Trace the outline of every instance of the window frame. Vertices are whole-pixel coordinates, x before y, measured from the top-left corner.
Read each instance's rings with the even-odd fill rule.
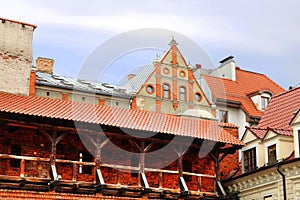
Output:
[[[256,147],[253,147],[248,149],[244,151],[243,152],[243,170],[245,173],[248,172],[255,170],[257,167],[257,156]],[[247,160],[248,162],[246,162]],[[245,164],[247,163],[247,165]]]
[[[267,107],[269,103],[270,98],[265,96],[261,96],[261,110],[265,110]]]
[[[171,99],[171,88],[170,84],[166,83],[163,83],[163,98],[170,99]],[[166,91],[165,86],[169,87],[168,88]],[[166,95],[167,93],[167,97]]]
[[[228,123],[228,111],[226,110],[219,110],[219,122]],[[224,116],[225,113],[225,118]]]
[[[187,91],[185,86],[180,86],[179,89],[179,100],[182,101],[186,101],[187,97]],[[183,94],[181,90],[182,89],[184,90]],[[182,98],[183,96],[183,100]]]
[[[268,165],[275,164],[277,161],[277,146],[276,144],[272,144],[272,145],[267,146],[267,153]],[[270,150],[274,150],[273,151],[272,153],[274,154],[275,151],[275,155],[271,155],[270,154]]]

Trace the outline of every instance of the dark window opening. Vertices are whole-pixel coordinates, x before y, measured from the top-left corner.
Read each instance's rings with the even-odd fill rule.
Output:
[[[300,130],[298,130],[298,142],[299,154],[300,156]]]
[[[268,164],[275,164],[277,159],[276,152],[276,144],[272,145],[268,147]]]
[[[11,147],[11,155],[13,155],[20,156],[21,154],[21,147],[17,146],[18,145],[14,145],[12,146]],[[18,159],[11,159],[10,162],[10,167],[14,167],[19,168],[20,166],[20,160]]]
[[[264,110],[267,108],[269,102],[269,98],[267,97],[263,97],[262,95],[261,100],[261,109]]]
[[[168,84],[163,84],[163,97],[166,98],[170,98],[170,85]]]
[[[247,172],[251,171],[256,169],[256,148],[251,148],[251,149],[244,151],[244,171]]]
[[[46,92],[46,96],[50,97],[48,96],[50,96],[50,92]]]
[[[219,113],[219,121],[222,122],[227,123],[228,121],[228,111],[220,110]]]

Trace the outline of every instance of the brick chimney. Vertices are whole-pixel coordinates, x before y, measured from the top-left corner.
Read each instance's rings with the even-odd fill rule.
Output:
[[[202,68],[201,64],[197,64],[195,65],[196,69],[201,69]]]
[[[49,74],[53,74],[53,72],[54,60],[52,59],[39,57],[36,59],[36,63],[37,71],[42,72],[48,73]]]

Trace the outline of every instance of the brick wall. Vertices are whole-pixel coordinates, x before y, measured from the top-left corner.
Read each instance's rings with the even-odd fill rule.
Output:
[[[20,127],[10,127],[1,125],[0,153],[11,153],[11,146],[16,145],[21,147],[21,155],[47,158],[51,158],[51,144],[45,136],[35,129],[28,129]],[[126,165],[129,166],[132,164],[132,155],[137,152],[137,148],[126,140],[115,137],[105,146],[102,152],[102,157],[103,163],[110,164]],[[214,175],[214,164],[209,155],[199,159],[199,148],[194,147],[190,147],[187,152],[183,155],[183,171],[201,174]],[[68,133],[59,143],[57,147],[57,159],[73,160],[78,161],[80,152],[87,153],[86,147],[82,143],[78,135],[74,133]],[[49,162],[26,161],[25,177],[31,177],[50,178],[49,171],[50,167]],[[237,154],[227,156],[221,164],[222,177],[227,177],[234,168],[238,165],[237,158]],[[58,174],[62,176],[62,180],[72,180],[73,174],[73,165],[68,163],[61,163],[57,162],[56,165]],[[138,186],[138,176],[128,171],[120,171],[120,175],[119,183],[123,185]],[[10,167],[10,161],[6,159],[0,159],[0,174],[15,176],[19,176],[20,172],[19,168]],[[117,184],[117,170],[112,168],[105,167],[101,168],[105,183],[110,184]],[[162,187],[172,189],[178,189],[178,175],[164,173]],[[79,166],[76,167],[76,180],[93,183],[96,181],[94,168],[88,173],[78,173]],[[201,191],[206,192],[213,192],[215,187],[214,179],[201,177]],[[159,172],[146,172],[146,176],[150,187],[159,187]],[[184,175],[189,190],[198,191],[198,181],[196,176]],[[163,169],[178,171],[177,159],[174,161]],[[163,146],[157,145],[153,145],[154,150],[161,148]],[[127,150],[121,153],[115,148],[121,148]],[[167,154],[175,154],[174,150],[171,149]],[[232,129],[232,134],[237,134],[237,130]],[[154,168],[155,164],[159,166],[163,163],[156,163],[150,168]]]

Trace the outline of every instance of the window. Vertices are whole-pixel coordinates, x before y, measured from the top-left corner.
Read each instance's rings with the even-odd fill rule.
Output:
[[[184,78],[186,75],[185,71],[181,70],[179,74],[180,74],[180,77]]]
[[[276,144],[269,146],[268,149],[268,164],[272,164],[276,163],[277,158],[276,153]]]
[[[170,98],[170,85],[165,83],[164,85],[163,83],[163,97],[166,98]]]
[[[151,85],[147,85],[146,89],[147,93],[152,94],[154,93],[154,87]]]
[[[261,99],[261,109],[264,110],[265,110],[268,105],[269,101],[269,98],[267,97],[262,96]]]
[[[85,97],[82,97],[82,102],[85,102]]]
[[[298,142],[299,154],[300,156],[300,130],[298,130]]]
[[[17,146],[18,145],[14,145],[12,146],[11,147],[11,155],[15,155],[20,156],[21,154],[21,147]],[[19,168],[20,166],[20,160],[16,159],[11,159],[10,162],[10,166],[13,167]]]
[[[269,196],[264,196],[264,200],[272,200],[272,198],[273,200],[272,195],[267,195]]]
[[[244,151],[244,171],[247,172],[251,171],[256,169],[256,148],[251,148],[251,149]]]
[[[222,122],[227,123],[228,121],[228,111],[220,110],[219,113],[219,121]]]
[[[179,89],[180,93],[180,99],[181,101],[185,101],[186,99],[186,91],[185,87],[181,86]]]
[[[86,152],[85,153],[81,152],[79,154],[79,161],[82,162],[93,162],[93,157],[90,153]],[[84,174],[92,174],[92,166],[83,165],[79,165],[78,168],[78,172]]]
[[[50,92],[46,92],[46,96],[50,97],[48,96],[50,96]]]
[[[195,98],[197,102],[200,102],[202,99],[202,97],[200,93],[198,92],[196,93],[195,94]]]

